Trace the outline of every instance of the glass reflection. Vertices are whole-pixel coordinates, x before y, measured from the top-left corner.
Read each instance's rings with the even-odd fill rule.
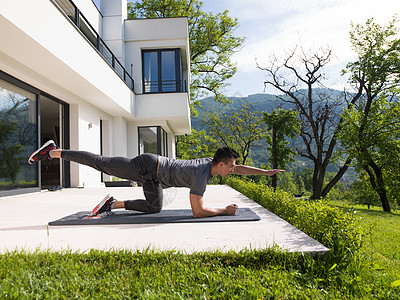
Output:
[[[36,95],[13,85],[0,79],[0,192],[7,190],[36,187],[38,186],[37,165],[33,166],[27,164],[27,158],[37,147],[37,133],[36,110]]]
[[[158,154],[157,151],[157,127],[139,127],[139,154],[148,153]]]
[[[158,154],[162,156],[168,156],[167,134],[164,129],[158,126],[148,127],[139,127],[139,154],[148,153]]]

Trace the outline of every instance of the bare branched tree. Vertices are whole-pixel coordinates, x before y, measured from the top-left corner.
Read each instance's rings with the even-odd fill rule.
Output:
[[[358,95],[353,95],[347,100],[345,92],[340,95],[329,92],[323,83],[324,77],[324,69],[333,56],[331,48],[321,48],[316,51],[306,51],[301,47],[296,47],[285,54],[283,60],[272,55],[268,67],[260,66],[257,62],[257,67],[266,72],[267,78],[263,85],[270,85],[283,94],[277,98],[293,109],[298,111],[301,124],[300,134],[303,144],[295,146],[298,154],[312,161],[314,166],[313,181],[313,199],[326,196],[330,190],[342,177],[352,161],[348,158],[332,180],[324,188],[324,181],[328,165],[332,160],[335,147],[337,143],[336,136],[342,121],[340,117],[343,107],[355,102],[361,96],[361,90]]]

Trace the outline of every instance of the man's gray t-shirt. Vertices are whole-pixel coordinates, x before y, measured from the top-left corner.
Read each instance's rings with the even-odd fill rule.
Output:
[[[190,188],[190,193],[196,195],[203,196],[208,182],[212,177],[211,174],[211,164],[212,158],[202,158],[191,160],[180,160],[162,157],[161,158],[158,170],[158,176],[163,188],[174,187],[185,187]]]

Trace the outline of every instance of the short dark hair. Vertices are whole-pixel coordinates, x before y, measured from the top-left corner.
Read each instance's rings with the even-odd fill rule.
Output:
[[[215,164],[217,164],[223,161],[225,164],[229,163],[229,162],[232,158],[237,159],[239,156],[239,154],[234,150],[228,147],[221,147],[223,148],[219,148],[215,153],[212,162]]]

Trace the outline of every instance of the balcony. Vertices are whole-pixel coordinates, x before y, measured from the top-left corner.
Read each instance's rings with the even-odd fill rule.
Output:
[[[97,50],[100,55],[126,84],[134,92],[134,82],[132,78],[109,48],[101,38],[100,36],[87,20],[83,14],[79,10],[75,4],[70,0],[52,0],[52,4],[53,2],[67,18],[71,20],[76,27],[87,39],[93,47]]]
[[[144,81],[144,93],[169,93],[184,92],[188,92],[187,85],[187,81],[185,80],[166,80],[164,81]]]
[[[166,121],[165,125],[174,130],[174,133],[179,135],[184,134],[191,134],[191,123],[190,114],[189,97],[188,93],[171,92],[169,93],[159,93],[155,98],[154,94],[136,94],[136,109],[135,113],[136,121],[143,125],[159,125],[160,122]]]

